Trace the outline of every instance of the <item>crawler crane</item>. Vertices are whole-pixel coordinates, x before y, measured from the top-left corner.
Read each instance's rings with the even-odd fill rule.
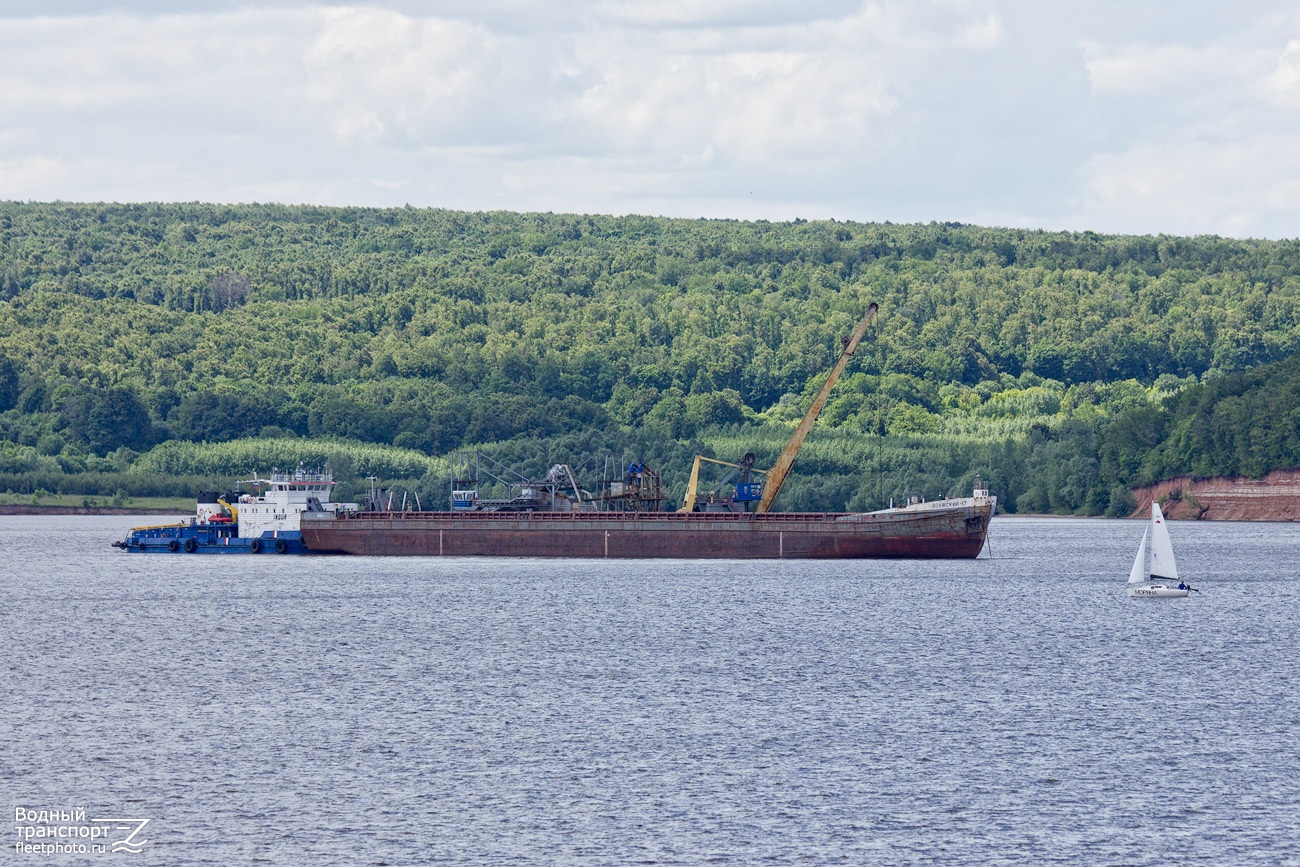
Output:
[[[693,465],[681,512],[707,511],[743,511],[749,503],[754,503],[753,511],[760,514],[768,512],[778,495],[804,441],[813,427],[832,390],[857,348],[878,310],[878,305],[873,302],[851,335],[842,339],[842,352],[823,385],[771,469],[761,470],[753,468],[754,454],[747,454],[741,463],[732,463],[697,455]],[[699,470],[704,461],[734,468],[705,498],[699,495]],[[741,477],[736,486],[736,495],[720,503],[716,497],[718,489],[737,474]],[[764,477],[762,483],[751,482],[751,473]]]

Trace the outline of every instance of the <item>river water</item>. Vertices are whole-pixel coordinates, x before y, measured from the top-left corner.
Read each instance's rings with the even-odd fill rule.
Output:
[[[326,864],[1300,864],[1300,578],[1300,524],[1172,523],[1181,570],[1204,592],[1172,603],[1126,599],[1123,586],[1143,528],[1137,521],[996,518],[979,561],[752,562],[240,557],[125,554],[108,546],[139,518],[1,517],[0,525],[3,730],[0,769],[13,863]],[[13,845],[109,828],[104,818],[146,820],[139,854],[26,852]]]

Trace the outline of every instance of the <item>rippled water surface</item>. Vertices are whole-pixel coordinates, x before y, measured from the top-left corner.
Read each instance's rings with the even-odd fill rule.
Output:
[[[1300,641],[1300,525],[1173,523],[1171,532],[1182,570],[1204,593],[1188,601],[1127,600],[1123,587],[1143,525],[1125,521],[996,518],[986,553],[979,561],[748,562],[224,557],[125,554],[108,546],[139,518],[0,518],[4,736],[0,738],[0,808],[66,809],[151,819],[141,855],[14,855],[13,863],[82,863],[103,859],[165,864],[749,864],[1174,864],[1300,864]]]

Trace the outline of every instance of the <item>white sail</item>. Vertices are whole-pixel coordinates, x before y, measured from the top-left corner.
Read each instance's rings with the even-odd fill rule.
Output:
[[[1154,579],[1178,580],[1178,573],[1167,525],[1158,503],[1152,502],[1150,575]]]
[[[1133,563],[1128,581],[1131,584],[1144,582],[1146,579],[1145,569],[1146,563],[1145,564],[1149,529],[1144,530],[1144,534]]]

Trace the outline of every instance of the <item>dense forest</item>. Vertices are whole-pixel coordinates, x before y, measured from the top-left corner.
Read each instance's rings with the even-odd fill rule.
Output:
[[[894,499],[959,492],[980,472],[1009,511],[1123,514],[1129,486],[1176,474],[1259,474],[1300,461],[1300,242],[1042,232],[944,224],[779,223],[594,216],[278,206],[51,204],[0,202],[0,490],[104,494],[191,493],[198,484],[299,461],[327,462],[356,491],[368,474],[403,482],[429,502],[445,502],[448,452],[476,448],[529,475],[560,461],[594,467],[602,450],[655,463],[678,493],[696,452],[733,460],[752,450],[764,466],[773,461],[870,301],[881,311],[807,443],[777,506],[792,509],[871,509]]]

